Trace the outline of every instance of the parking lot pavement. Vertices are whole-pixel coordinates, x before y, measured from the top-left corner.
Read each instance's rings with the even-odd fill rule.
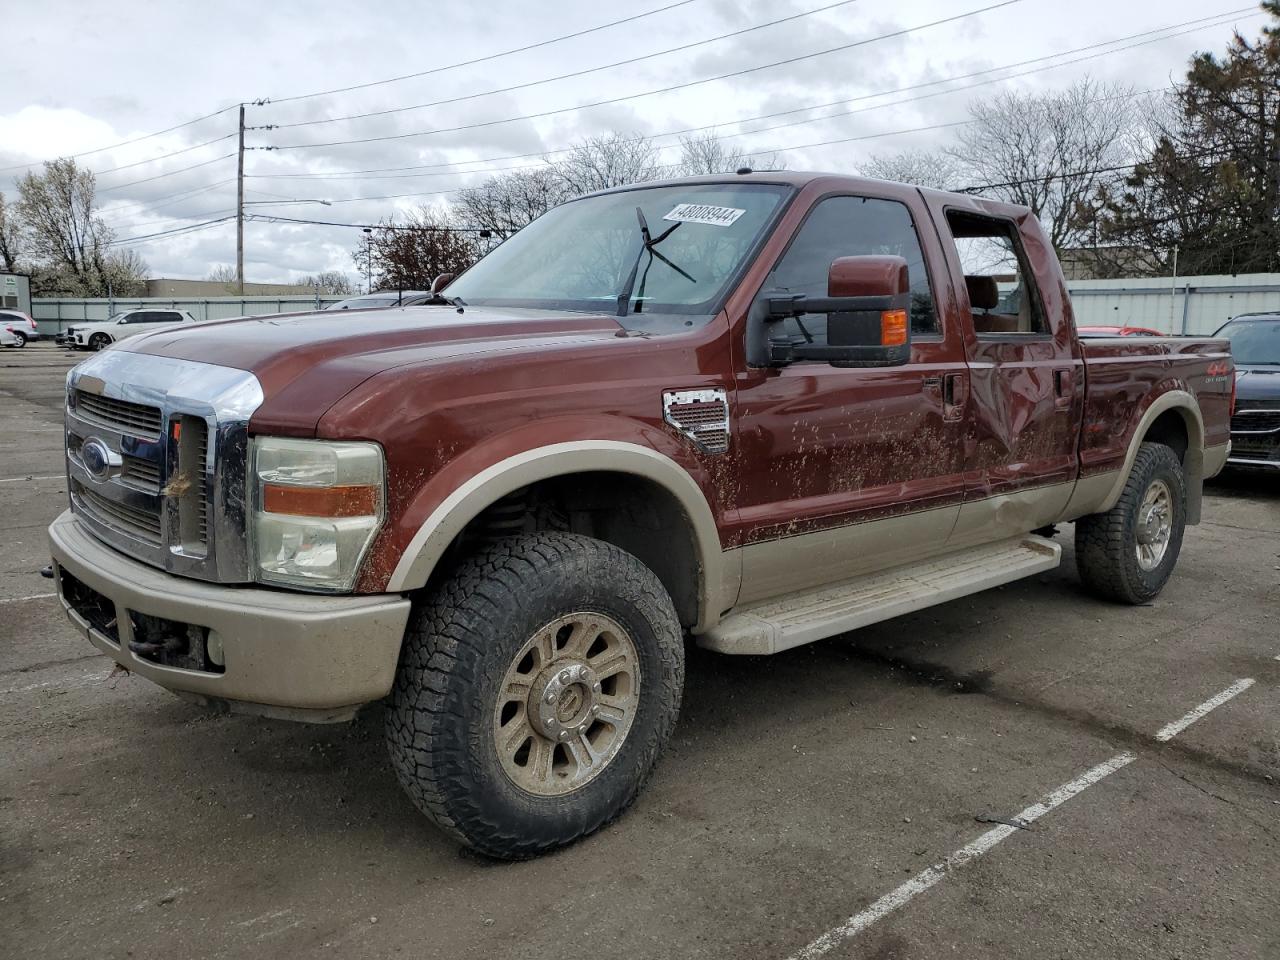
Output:
[[[1097,602],[1081,590],[1064,528],[1065,562],[1057,571],[772,658],[728,658],[691,649],[684,711],[673,742],[637,806],[612,827],[565,851],[525,864],[493,864],[461,852],[418,814],[398,789],[380,744],[381,708],[370,707],[351,726],[315,727],[205,713],[134,677],[115,676],[65,622],[37,569],[47,562],[42,530],[63,507],[59,419],[65,357],[46,344],[0,354],[0,504],[5,518],[0,585],[0,954],[15,957],[601,957],[1026,957],[1280,957],[1280,629],[1280,483],[1236,477],[1209,487],[1203,524],[1188,531],[1176,577],[1156,603],[1138,609]],[[1156,732],[1187,716],[1195,721],[1164,742]]]

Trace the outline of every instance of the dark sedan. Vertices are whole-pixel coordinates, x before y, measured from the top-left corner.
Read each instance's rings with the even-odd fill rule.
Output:
[[[1280,471],[1280,313],[1274,314],[1251,314],[1234,318],[1217,331],[1216,335],[1230,340],[1236,372],[1236,409],[1231,421],[1232,450],[1227,464],[1236,467]]]

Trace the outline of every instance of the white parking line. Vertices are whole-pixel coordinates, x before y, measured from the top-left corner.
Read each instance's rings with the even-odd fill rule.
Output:
[[[55,479],[65,479],[65,474],[58,474],[58,475],[13,477],[0,479],[0,483],[35,481]]]
[[[981,835],[969,844],[928,868],[839,925],[828,931],[791,956],[788,960],[814,960],[857,935],[935,885],[952,871],[985,854],[1005,839],[1019,832],[1019,826],[1002,824]],[[1013,818],[1016,823],[1029,824],[1136,759],[1135,754],[1124,752],[1092,768],[1077,778],[1061,786]],[[1213,710],[1253,685],[1253,679],[1241,679],[1179,720],[1162,728],[1154,737],[1165,743]]]
[[[1237,681],[1225,690],[1195,708],[1179,720],[1169,724],[1156,733],[1155,739],[1161,742],[1166,742],[1214,709],[1233,698],[1253,685],[1255,681],[1251,679],[1242,679]]]
[[[9,598],[0,598],[0,604],[21,602],[51,598],[58,595],[55,593],[51,592],[49,593]]]

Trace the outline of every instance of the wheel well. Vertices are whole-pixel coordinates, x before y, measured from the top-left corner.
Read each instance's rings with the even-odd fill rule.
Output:
[[[1186,422],[1182,414],[1176,409],[1170,409],[1161,414],[1152,422],[1143,438],[1145,442],[1159,443],[1170,447],[1185,466],[1187,453],[1189,446],[1189,437]]]
[[[635,475],[602,471],[572,474],[538,481],[501,498],[473,518],[451,544],[445,559],[454,561],[475,545],[499,537],[550,530],[578,533],[608,542],[632,554],[653,571],[667,591],[683,626],[688,629],[698,621],[701,574],[692,525],[675,496],[653,481]],[[453,562],[439,563],[431,579],[453,566]]]

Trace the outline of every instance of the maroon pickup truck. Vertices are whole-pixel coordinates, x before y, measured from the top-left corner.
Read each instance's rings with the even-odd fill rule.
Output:
[[[1167,584],[1187,525],[1200,519],[1202,482],[1228,459],[1233,366],[1225,341],[1187,338],[1078,339],[1060,268],[1039,223],[1024,208],[833,174],[749,173],[615,189],[565,203],[525,228],[448,286],[434,305],[351,314],[276,316],[201,324],[135,337],[84,362],[67,377],[66,434],[70,508],[49,528],[59,593],[71,621],[108,657],[177,694],[243,711],[314,721],[338,721],[384,697],[386,734],[396,773],[417,806],[452,836],[494,857],[526,857],[586,835],[616,817],[638,794],[675,724],[682,693],[685,636],[724,654],[769,654],[1049,569],[1061,559],[1051,525],[1073,521],[1080,578],[1101,597],[1146,603]]]

